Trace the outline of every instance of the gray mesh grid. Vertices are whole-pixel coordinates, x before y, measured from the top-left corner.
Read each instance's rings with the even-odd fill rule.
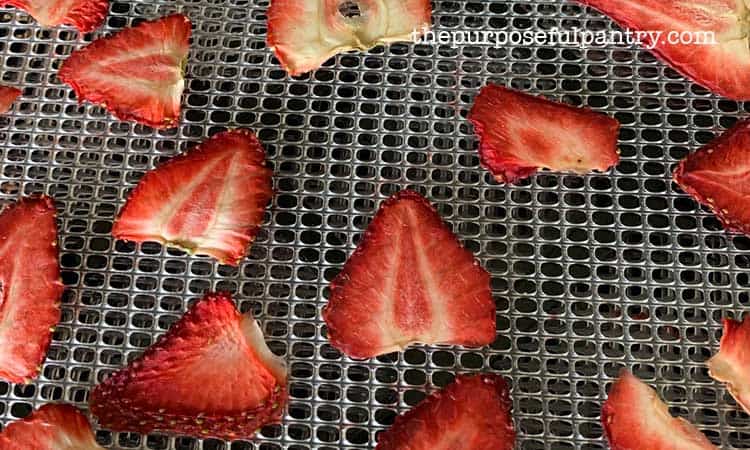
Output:
[[[0,203],[34,192],[53,194],[60,208],[60,240],[66,290],[62,317],[40,379],[25,387],[0,382],[0,415],[4,424],[49,401],[67,401],[85,408],[88,391],[97,380],[139,354],[180,316],[189,302],[211,288],[232,290],[242,307],[258,314],[274,351],[287,358],[291,371],[291,400],[283,425],[265,427],[255,441],[230,443],[154,434],[149,436],[97,431],[103,446],[118,449],[239,449],[278,450],[373,448],[377,432],[456,372],[497,371],[512,379],[515,420],[521,449],[604,449],[598,415],[608,384],[625,365],[657,387],[676,412],[688,418],[724,448],[747,448],[749,417],[739,411],[723,389],[709,379],[703,362],[717,348],[721,317],[748,306],[750,240],[725,234],[714,218],[676,190],[669,180],[673,164],[746,111],[743,104],[722,100],[689,83],[647,53],[633,48],[499,48],[478,45],[442,46],[399,44],[361,54],[343,54],[314,74],[295,80],[286,77],[264,45],[266,0],[112,1],[106,26],[93,36],[175,11],[188,13],[195,25],[181,127],[162,133],[112,119],[102,108],[77,105],[70,90],[54,76],[64,56],[87,41],[71,29],[42,30],[24,12],[0,9],[0,53],[3,83],[24,86],[24,96],[12,114],[0,119]],[[415,347],[401,354],[361,362],[344,358],[325,341],[319,313],[326,300],[326,286],[349,255],[381,199],[406,186],[424,192],[492,274],[498,317],[498,339],[482,351],[447,347]],[[145,171],[217,130],[238,125],[253,128],[266,144],[278,191],[256,244],[239,270],[155,245],[135,246],[113,241],[108,233],[127,192]],[[516,187],[497,186],[478,165],[475,137],[464,119],[478,88],[491,80],[606,112],[622,121],[622,162],[612,175],[562,176],[542,174]],[[611,22],[595,12],[563,1],[435,1],[435,29],[613,28]]]

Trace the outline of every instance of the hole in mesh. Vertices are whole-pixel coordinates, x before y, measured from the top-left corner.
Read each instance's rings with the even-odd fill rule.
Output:
[[[354,18],[361,17],[362,13],[358,2],[354,1],[343,1],[339,6],[338,10],[341,15],[347,18]]]

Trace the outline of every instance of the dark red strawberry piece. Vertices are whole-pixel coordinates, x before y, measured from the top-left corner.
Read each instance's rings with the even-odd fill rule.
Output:
[[[362,242],[332,283],[330,299],[323,313],[331,343],[348,355],[358,358],[366,358],[400,350],[413,343],[482,346],[493,342],[496,334],[495,305],[491,295],[489,275],[460,243],[429,202],[413,191],[402,191],[384,202],[365,234]]]
[[[459,375],[454,382],[422,401],[411,410],[396,419],[392,427],[378,436],[377,450],[512,450],[515,446],[515,433],[510,412],[512,404],[508,387],[504,379],[500,375],[483,374],[473,376]]]
[[[10,111],[11,107],[18,97],[22,94],[21,90],[13,87],[5,86],[0,85],[0,114],[4,114]]]
[[[678,185],[700,203],[709,207],[729,231],[737,231],[750,235],[750,178],[750,120],[740,122],[734,127],[682,161],[674,172],[674,179]]]
[[[602,422],[611,450],[633,450],[637,449],[666,450],[685,449],[683,450],[716,449],[701,432],[684,419],[673,417],[669,412],[667,405],[662,402],[654,390],[627,371],[623,371],[620,377],[612,387],[607,400],[602,409]]]
[[[250,313],[241,316],[228,293],[209,294],[198,302],[155,344],[146,351],[144,355],[96,386],[91,395],[90,408],[102,426],[118,431],[148,433],[155,430],[202,437],[237,439],[252,437],[260,426],[280,420],[286,399],[286,368],[283,361],[274,355],[266,345],[260,328]]]
[[[10,423],[0,435],[0,450],[104,450],[97,443],[91,427],[86,417],[74,406],[59,404],[48,404],[43,406],[29,416],[22,420]]]
[[[184,249],[190,253],[210,255],[227,264],[237,265],[256,236],[266,207],[272,196],[272,171],[265,167],[265,151],[253,133],[243,128],[232,131],[220,133],[182,155],[176,157],[145,175],[126,203],[114,225],[113,234],[117,238],[137,242],[156,241]]]
[[[68,25],[73,26],[82,32],[90,32],[101,26],[108,12],[108,0],[2,0],[2,4],[12,6],[23,10],[35,19],[42,27],[56,27],[60,25]]]
[[[563,172],[586,173],[593,170],[606,171],[619,162],[617,143],[620,125],[618,121],[605,115],[589,110],[554,102],[497,85],[488,85],[482,89],[476,99],[468,118],[473,124],[480,141],[479,153],[482,163],[500,183],[514,183],[530,176],[542,168]]]
[[[611,18],[621,26],[631,32],[661,32],[660,36],[644,36],[642,43],[668,64],[687,77],[716,93],[735,100],[750,100],[750,52],[747,30],[749,25],[747,4],[742,1],[725,0],[576,0],[581,3],[594,7]],[[683,40],[679,36],[684,33]]]
[[[37,376],[51,340],[51,332],[60,319],[59,302],[63,291],[58,260],[56,213],[54,201],[47,196],[36,198],[26,198],[4,209],[0,215],[0,378],[16,383],[26,383]]]
[[[737,402],[745,411],[750,412],[750,350],[750,319],[746,318],[741,322],[730,319],[724,319],[724,330],[721,340],[719,352],[708,361],[709,374],[718,381],[726,384],[727,389]]]
[[[383,43],[414,40],[413,33],[420,35],[431,26],[431,5],[429,0],[366,0],[344,1],[318,0],[273,0],[268,11],[268,45],[274,52],[282,65],[293,77],[316,69],[336,54],[355,49],[363,51]]]
[[[188,55],[191,24],[187,16],[176,14],[148,22],[144,22],[136,26],[95,41],[85,48],[74,52],[63,63],[58,73],[60,79],[73,88],[80,102],[85,100],[102,105],[121,120],[131,120],[156,128],[168,128],[176,126],[179,119],[181,98],[184,87],[184,67]]]

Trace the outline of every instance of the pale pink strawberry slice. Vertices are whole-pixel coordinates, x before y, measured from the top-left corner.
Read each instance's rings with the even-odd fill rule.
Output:
[[[666,404],[661,401],[656,391],[641,381],[625,369],[616,383],[612,386],[607,400],[602,409],[602,422],[611,450],[634,450],[638,449],[661,450],[717,450],[704,435],[686,420],[671,415]]]
[[[316,69],[334,55],[353,49],[365,50],[384,43],[412,40],[431,26],[431,5],[429,0],[273,0],[268,11],[268,45],[274,52],[282,65],[293,77]],[[355,6],[359,14],[350,18],[346,10],[353,10]]]
[[[647,37],[642,42],[667,63],[687,77],[716,93],[735,100],[750,100],[750,51],[748,33],[750,26],[748,2],[742,0],[576,0],[582,3],[596,8],[630,31],[663,32],[658,39]],[[679,39],[682,33],[692,42],[696,40],[704,43],[684,43]],[[710,34],[705,33],[712,33],[716,39],[712,43]]]
[[[515,432],[510,412],[512,404],[508,387],[504,379],[500,375],[483,374],[474,376],[459,375],[454,382],[424,400],[402,416],[398,417],[391,428],[379,435],[376,450],[511,450],[515,448]]]
[[[54,404],[49,404],[41,407],[23,420],[10,423],[0,435],[0,449],[5,450],[105,450],[96,441],[91,427],[86,417],[76,408],[70,405]]]
[[[424,197],[412,191],[403,191],[385,201],[367,230],[360,245],[331,284],[330,299],[323,312],[330,342],[349,356],[367,358],[403,349],[413,343],[462,345],[476,347],[492,343],[496,335],[495,304],[491,295],[489,274],[478,264],[471,252],[463,248],[436,211]]]
[[[130,120],[157,128],[168,128],[176,126],[179,120],[181,98],[184,87],[184,67],[188,55],[191,24],[188,18],[180,13],[149,22],[144,22],[136,26],[95,41],[85,48],[74,52],[63,63],[58,73],[59,78],[74,89],[80,102],[85,100],[102,105],[121,120]]]
[[[707,362],[710,376],[718,381],[726,384],[727,389],[737,402],[745,411],[750,412],[750,319],[747,317],[741,322],[730,319],[724,319],[724,331],[721,339],[719,352]]]
[[[22,93],[20,89],[12,87],[0,85],[0,114],[4,114],[10,111],[13,104],[16,100]]]
[[[156,241],[181,248],[191,253],[210,255],[227,264],[237,265],[245,255],[247,248],[253,240],[263,219],[264,211],[272,195],[271,170],[265,166],[265,151],[253,133],[243,128],[216,135],[182,155],[176,157],[145,175],[127,201],[114,225],[113,235],[120,239],[137,242]]]
[[[59,301],[63,291],[58,260],[56,212],[53,200],[48,197],[26,198],[2,210],[0,214],[0,378],[17,383],[25,383],[36,377],[50,344],[52,331],[60,319]]]
[[[478,95],[468,117],[473,124],[480,141],[479,152],[482,163],[500,183],[514,183],[528,177],[543,168],[561,172],[587,173],[594,170],[605,171],[619,162],[617,143],[620,125],[618,121],[603,114],[551,101],[497,85],[487,85]]]
[[[208,294],[198,302],[155,344],[140,357],[95,387],[91,395],[90,408],[102,426],[115,430],[148,433],[155,430],[202,437],[214,437],[226,439],[250,439],[260,426],[280,420],[287,397],[286,367],[283,361],[272,353],[265,343],[261,329],[250,313],[239,314],[229,294]]]
[[[82,32],[90,32],[100,27],[106,17],[109,5],[107,0],[2,0],[0,3],[18,8],[25,11],[44,27],[55,27],[61,25],[68,25],[73,26]]]

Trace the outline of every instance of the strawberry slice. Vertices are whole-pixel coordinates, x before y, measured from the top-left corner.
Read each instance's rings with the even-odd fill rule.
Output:
[[[683,160],[678,166],[673,175],[675,181],[684,191],[692,196],[700,203],[709,207],[729,231],[736,231],[750,235],[750,209],[748,203],[750,196],[750,186],[747,181],[750,176],[750,119],[740,122],[734,127]]]
[[[72,86],[80,102],[86,100],[103,106],[121,120],[131,120],[156,128],[168,128],[176,126],[179,119],[181,98],[184,87],[183,69],[188,55],[191,24],[187,16],[177,14],[146,22],[96,41],[84,48],[74,52],[63,63],[58,73],[61,80]]]
[[[272,171],[264,166],[265,151],[253,133],[245,128],[218,134],[184,154],[174,158],[144,176],[127,201],[114,225],[113,234],[116,238],[137,242],[156,241],[180,248],[194,254],[208,254],[227,264],[237,265],[254,239],[264,215],[265,208],[272,196]]]
[[[619,162],[617,143],[620,125],[618,121],[605,115],[589,110],[554,102],[497,85],[487,85],[478,95],[468,117],[473,124],[480,141],[479,153],[482,163],[500,183],[514,183],[532,175],[541,168],[579,173],[584,173],[594,170],[605,171]]]
[[[146,351],[144,355],[96,386],[91,395],[90,408],[102,426],[118,431],[148,433],[155,430],[196,436],[228,439],[251,438],[262,425],[280,420],[286,397],[286,368],[283,360],[275,356],[266,345],[260,328],[250,313],[241,316],[228,293],[208,294],[198,302],[155,344]]]
[[[54,202],[50,197],[26,198],[0,212],[0,378],[16,383],[27,383],[37,376],[51,340],[51,331],[60,319],[59,301],[63,291],[58,260],[56,213]]]
[[[0,114],[4,114],[10,111],[11,107],[18,97],[22,94],[21,90],[13,87],[5,86],[0,85]]]
[[[710,376],[720,382],[725,383],[729,392],[744,410],[750,412],[750,354],[747,350],[750,346],[750,320],[747,316],[742,323],[728,318],[724,320],[724,331],[721,339],[719,352],[707,362]]]
[[[323,312],[331,343],[348,355],[357,358],[367,358],[403,349],[413,343],[483,346],[494,341],[496,333],[495,305],[491,293],[489,275],[460,243],[427,200],[413,191],[402,191],[384,202],[365,234],[362,242],[331,285],[330,299]]]
[[[425,399],[411,410],[396,419],[392,427],[379,435],[376,450],[513,450],[515,443],[515,433],[510,413],[512,404],[508,387],[504,379],[500,375],[483,374],[473,376],[459,375],[454,382]]]
[[[59,404],[48,404],[41,407],[23,420],[14,422],[8,425],[0,435],[0,449],[5,450],[104,450],[97,443],[91,427],[86,417],[74,406]]]
[[[354,0],[350,1],[326,0],[273,0],[268,11],[268,45],[275,53],[281,64],[290,75],[296,76],[316,69],[334,55],[354,49],[364,51],[380,44],[415,39],[431,26],[431,5],[429,0]]]
[[[673,417],[669,412],[667,405],[660,400],[656,391],[624,369],[620,377],[612,387],[607,400],[602,409],[602,422],[611,450],[626,450],[639,449],[662,450],[685,449],[683,450],[716,449],[701,432],[684,419]]]
[[[62,25],[68,25],[73,26],[83,33],[92,31],[100,27],[106,17],[109,7],[108,0],[3,0],[2,4],[18,8],[26,12],[44,27],[56,27]]]
[[[750,51],[747,30],[750,25],[747,2],[737,0],[576,0],[581,3],[595,8],[611,18],[622,27],[632,32],[660,32],[661,36],[643,36],[642,43],[678,72],[718,94],[736,100],[750,100]],[[681,42],[680,33],[685,33],[684,38],[693,43]],[[715,35],[715,41],[710,38]]]

